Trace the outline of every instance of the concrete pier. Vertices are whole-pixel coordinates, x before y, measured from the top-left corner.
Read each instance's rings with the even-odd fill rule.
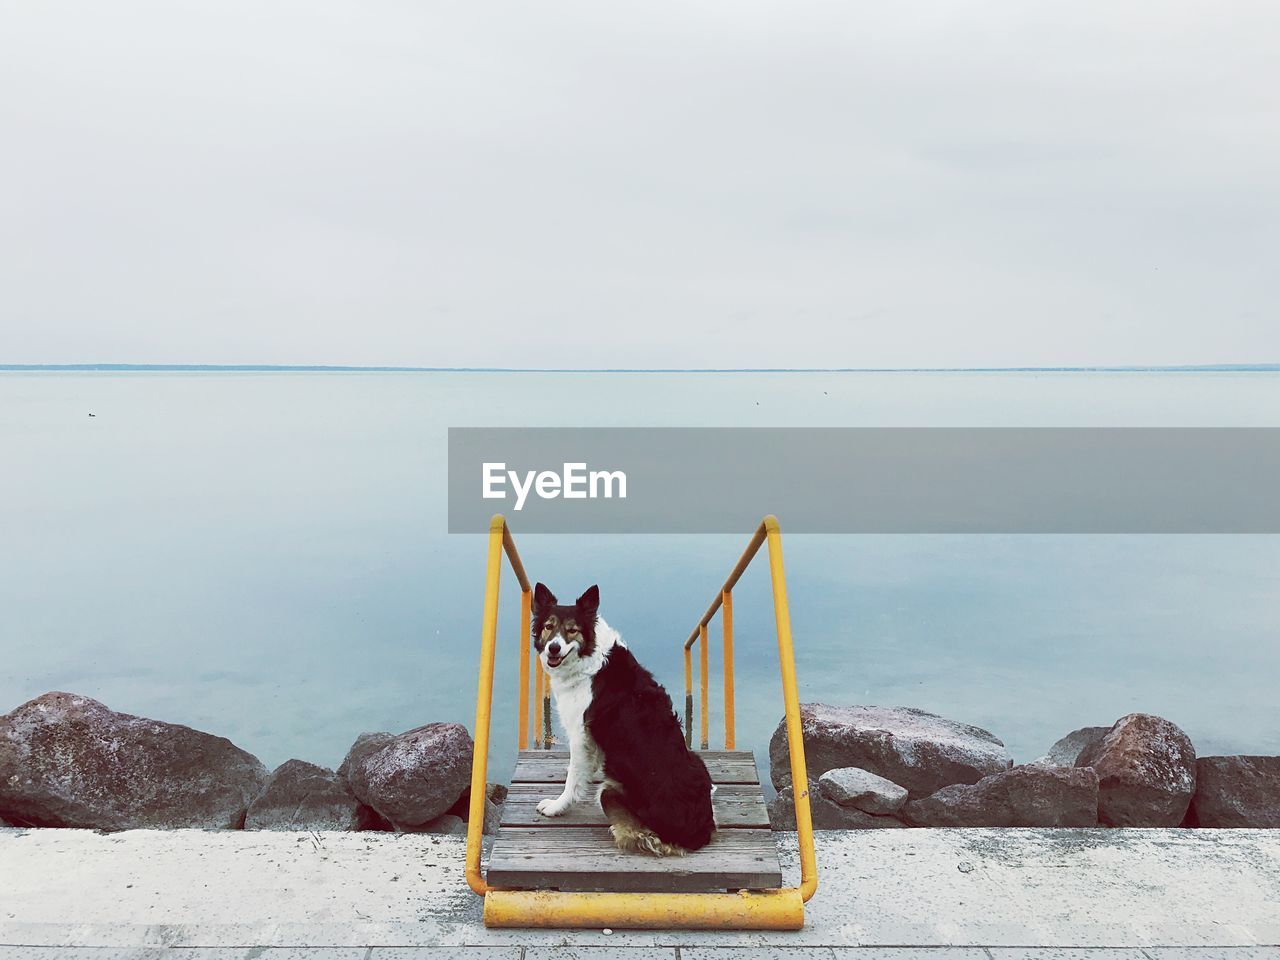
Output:
[[[954,829],[820,832],[816,838],[821,887],[807,909],[805,930],[795,933],[485,930],[479,900],[464,884],[462,838],[421,834],[146,831],[100,834],[88,830],[0,830],[0,960],[72,960],[122,958],[209,960],[250,957],[320,960],[605,958],[700,960],[804,956],[846,960],[1280,960],[1280,831]],[[784,878],[793,883],[798,873],[793,835],[781,834]]]

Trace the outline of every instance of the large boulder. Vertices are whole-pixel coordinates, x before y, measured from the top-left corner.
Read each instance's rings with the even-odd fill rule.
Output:
[[[911,825],[935,827],[1091,827],[1098,824],[1099,779],[1092,769],[1052,766],[1026,765],[988,776],[971,785],[958,784],[945,787],[928,797],[907,803],[902,815]]]
[[[825,798],[843,807],[851,807],[873,815],[892,815],[897,813],[906,801],[908,792],[905,788],[873,773],[853,766],[824,772],[819,779],[819,790]]]
[[[249,807],[245,823],[245,829],[308,830],[353,830],[361,828],[360,803],[332,770],[292,758],[272,772],[263,790]]]
[[[1192,803],[1191,813],[1198,826],[1225,828],[1280,828],[1280,756],[1213,756],[1199,758],[1196,763],[1196,788]]]
[[[1112,726],[1105,736],[1084,750],[1077,760],[1076,767],[1089,767],[1096,771],[1099,781],[1099,822],[1111,826],[1170,827],[1182,824],[1196,787],[1196,758],[1193,744],[1184,732],[1170,721],[1152,715],[1136,713],[1123,717]]]
[[[0,717],[0,812],[26,824],[116,830],[143,828],[241,828],[251,801],[260,793],[269,773],[257,759],[228,740],[186,727],[115,712],[91,698],[51,691]]]
[[[350,789],[352,772],[366,760],[386,747],[395,739],[395,735],[385,732],[366,732],[360,734],[352,745],[336,772],[339,780]]]
[[[919,709],[903,707],[854,706],[843,707],[807,703],[801,707],[801,721],[808,775],[815,778],[832,769],[853,766],[872,772],[906,788],[914,800],[953,783],[975,783],[984,776],[1010,768],[1012,761],[1002,742],[986,730],[947,719]],[[789,753],[784,719],[776,728],[770,743],[771,780],[779,791],[790,783]]]
[[[1095,726],[1080,728],[1066,735],[1054,743],[1046,754],[1032,762],[1044,766],[1053,766],[1074,767],[1081,753],[1099,741],[1111,728]]]
[[[809,784],[810,811],[813,828],[823,830],[838,830],[902,828],[907,825],[893,816],[874,815],[853,807],[842,806],[829,799],[822,791],[819,782],[810,779]],[[768,812],[771,828],[776,831],[795,831],[796,825],[792,788],[789,784],[778,792],[768,806]]]
[[[387,746],[396,737],[388,732],[366,732],[359,735],[353,744],[336,772],[339,782],[355,796],[350,779],[351,772],[366,759]],[[391,831],[395,829],[393,824],[357,797],[358,809],[358,830]]]
[[[342,768],[346,781],[357,798],[400,830],[413,830],[419,828],[450,809],[470,784],[473,742],[465,727],[456,723],[430,723],[394,737],[388,735],[366,735],[356,742]],[[388,738],[378,748],[381,736]]]

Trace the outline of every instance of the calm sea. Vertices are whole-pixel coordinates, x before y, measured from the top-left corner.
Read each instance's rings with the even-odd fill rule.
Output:
[[[273,766],[292,756],[335,767],[362,730],[400,731],[431,720],[473,721],[485,538],[445,533],[445,428],[489,425],[1280,426],[1280,373],[1003,373],[684,374],[0,372],[0,712],[52,688],[90,695],[114,708],[223,734]],[[786,553],[802,696],[812,701],[920,706],[994,731],[1020,760],[1031,760],[1067,731],[1139,710],[1166,715],[1189,732],[1200,753],[1280,753],[1280,538],[1263,536],[1022,536],[787,536]],[[604,615],[672,690],[682,688],[680,645],[746,542],[743,536],[523,536],[513,521],[529,572],[567,597],[598,581]],[[766,568],[758,563],[736,593],[739,743],[762,750],[782,712]],[[502,614],[492,776],[508,772],[514,749],[514,648],[518,599],[509,579]],[[713,735],[721,730],[716,664]]]

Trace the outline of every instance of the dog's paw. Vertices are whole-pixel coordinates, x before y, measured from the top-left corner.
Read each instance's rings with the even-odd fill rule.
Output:
[[[572,802],[571,798],[562,795],[554,798],[545,798],[539,802],[536,809],[542,815],[549,817],[556,817],[565,813],[569,808]]]

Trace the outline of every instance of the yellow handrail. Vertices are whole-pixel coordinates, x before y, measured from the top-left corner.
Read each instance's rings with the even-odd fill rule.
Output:
[[[723,606],[726,750],[734,748],[732,589],[763,543],[767,542],[782,681],[801,868],[799,887],[723,894],[585,893],[550,891],[507,891],[491,888],[481,873],[481,857],[502,552],[506,555],[522,589],[520,649],[519,742],[523,750],[527,741],[531,588],[504,517],[496,514],[490,522],[466,856],[466,879],[472,890],[485,897],[485,923],[492,926],[599,926],[605,924],[643,928],[798,929],[803,923],[803,905],[817,890],[817,873],[797,685],[779,527],[773,515],[764,518],[718,595],[684,646],[686,705],[686,740],[691,739],[692,715],[691,646],[701,639],[701,747],[707,748],[709,691],[707,625]],[[549,686],[535,657],[535,696],[538,708],[537,737],[550,747]]]
[[[806,903],[816,891],[818,883],[805,754],[788,601],[783,563],[780,528],[777,519],[771,515],[765,518],[761,525],[768,537],[770,570],[785,708],[785,715],[793,789],[793,804],[796,821],[801,868],[800,896]]]
[[[723,675],[725,709],[725,750],[735,750],[735,705],[732,596],[730,591],[722,591],[722,639],[724,664]]]
[[[709,658],[707,638],[707,628],[704,624],[700,629],[700,638],[701,642],[699,658],[700,670],[700,748],[706,751],[709,747]]]
[[[481,659],[478,684],[473,763],[469,803],[466,866],[466,880],[475,893],[483,895],[490,889],[481,873],[480,864],[487,785],[487,767],[498,610],[502,553],[505,552],[522,591],[522,608],[520,646],[521,678],[521,715],[518,722],[518,733],[522,748],[526,737],[527,679],[530,636],[531,587],[512,538],[503,518],[495,514],[490,523],[484,606],[483,610]]]
[[[521,639],[519,645],[518,716],[518,749],[523,750],[528,748],[530,660],[529,644],[531,629],[531,594],[526,589],[521,596]]]
[[[766,539],[765,522],[761,522],[749,543],[714,600],[685,643],[686,707],[686,745],[691,748],[693,743],[692,681],[690,648],[701,639],[700,670],[702,677],[702,690],[700,731],[702,749],[708,748],[707,658],[706,645],[708,625],[718,611],[722,610],[725,713],[725,750],[735,749],[735,711],[733,645],[732,590]]]
[[[811,817],[789,611],[782,557],[781,532],[776,517],[769,515],[764,518],[719,592],[684,644],[686,680],[686,744],[692,742],[691,646],[700,641],[701,704],[700,733],[702,750],[708,747],[708,673],[707,627],[717,612],[722,610],[724,637],[725,749],[734,749],[733,630],[732,615],[732,591],[762,545],[767,542],[784,699],[788,745],[791,756],[793,796],[802,871],[800,893],[804,902],[811,898],[817,887],[817,878]]]

